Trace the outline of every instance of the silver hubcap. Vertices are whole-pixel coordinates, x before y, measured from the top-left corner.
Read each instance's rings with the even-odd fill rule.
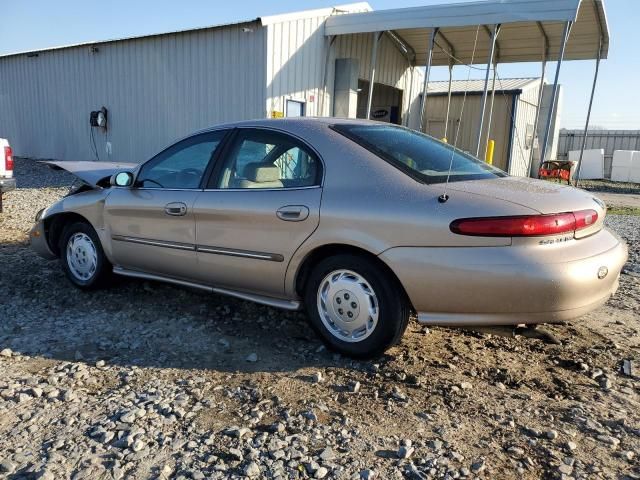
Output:
[[[353,271],[345,270],[336,270],[327,275],[320,284],[317,296],[317,306],[320,317],[324,325],[332,335],[340,340],[348,342],[359,342],[369,337],[375,329],[378,321],[379,311],[378,302],[375,292],[366,279]]]
[[[69,240],[67,245],[66,254],[67,263],[71,272],[77,279],[86,281],[92,278],[96,271],[97,267],[97,254],[95,246],[90,237],[84,233],[79,232],[72,235]]]

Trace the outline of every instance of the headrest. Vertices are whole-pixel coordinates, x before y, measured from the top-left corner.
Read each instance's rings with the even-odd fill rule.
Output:
[[[260,163],[251,163],[246,166],[244,170],[244,175],[247,180],[255,183],[274,182],[280,180],[280,170],[277,166],[271,165],[267,165]]]

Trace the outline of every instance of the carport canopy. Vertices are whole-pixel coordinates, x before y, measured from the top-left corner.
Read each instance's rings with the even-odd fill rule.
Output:
[[[459,3],[334,15],[325,20],[325,33],[327,37],[368,33],[374,35],[369,79],[370,85],[366,116],[370,119],[378,42],[383,32],[388,32],[400,46],[412,66],[426,66],[420,112],[420,130],[423,130],[425,108],[427,101],[429,73],[432,66],[449,66],[451,83],[451,68],[457,64],[487,63],[475,153],[480,156],[483,127],[490,71],[493,66],[495,87],[497,63],[533,62],[541,61],[543,81],[547,61],[557,61],[556,69],[541,153],[541,161],[546,158],[552,116],[555,109],[560,68],[563,60],[581,60],[596,59],[596,66],[587,115],[583,145],[577,167],[576,186],[578,181],[596,85],[600,60],[608,57],[609,33],[603,0],[489,0],[476,2]],[[534,130],[537,129],[543,85],[541,81]],[[488,125],[490,130],[492,112],[490,108]]]
[[[437,29],[431,66],[450,65],[452,55],[461,63],[485,63],[490,53],[490,44],[486,41],[490,36],[494,25],[500,25],[500,32],[497,39],[494,60],[499,63],[522,62],[539,62],[545,55],[547,61],[559,60],[565,23],[572,22],[571,30],[564,52],[564,60],[579,60],[596,59],[599,53],[603,59],[608,57],[609,33],[603,0],[491,0],[485,1],[393,9],[336,15],[326,19],[325,36],[368,33],[387,31],[393,32],[407,49],[414,65],[423,66],[427,64],[430,40],[433,30]],[[474,58],[473,50],[478,24],[481,28]]]

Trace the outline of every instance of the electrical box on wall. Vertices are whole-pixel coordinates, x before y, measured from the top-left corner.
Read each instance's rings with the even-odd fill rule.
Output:
[[[107,117],[108,113],[107,109],[103,106],[100,110],[90,112],[90,123],[91,127],[98,127],[106,129],[107,127]]]

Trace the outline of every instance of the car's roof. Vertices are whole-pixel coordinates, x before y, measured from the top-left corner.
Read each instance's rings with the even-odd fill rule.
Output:
[[[385,123],[370,120],[341,118],[333,117],[290,117],[290,118],[246,120],[220,124],[203,129],[199,132],[209,131],[224,128],[228,128],[254,126],[258,127],[263,126],[273,127],[286,129],[299,127],[307,125],[321,125],[326,126],[338,124],[370,124],[381,125]]]

